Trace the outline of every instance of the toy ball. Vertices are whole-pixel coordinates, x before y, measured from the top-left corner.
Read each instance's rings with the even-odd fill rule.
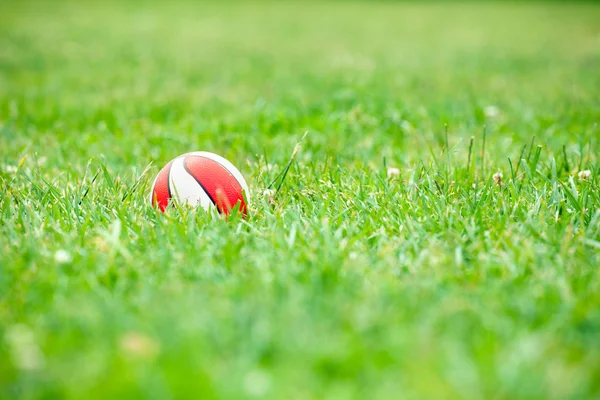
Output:
[[[245,216],[247,212],[247,200],[249,200],[249,193],[247,184],[240,172],[234,165],[224,158],[216,154],[208,152],[190,152],[182,155],[172,160],[161,169],[154,181],[150,194],[150,203],[164,212],[170,203],[186,204],[195,207],[199,206],[207,210],[216,207],[219,213],[227,215],[237,204],[241,213]]]

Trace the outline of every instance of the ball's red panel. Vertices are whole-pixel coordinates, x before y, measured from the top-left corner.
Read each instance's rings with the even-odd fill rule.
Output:
[[[165,211],[166,207],[168,206],[171,195],[169,185],[169,175],[171,167],[173,161],[171,161],[160,171],[156,179],[152,194],[152,202],[153,206],[158,206],[161,211]]]
[[[237,180],[227,169],[217,162],[211,159],[200,156],[186,156],[184,162],[184,167],[196,180],[202,187],[221,213],[230,214],[230,209],[240,202],[240,210],[245,216],[247,208],[242,194],[243,190],[241,185]]]

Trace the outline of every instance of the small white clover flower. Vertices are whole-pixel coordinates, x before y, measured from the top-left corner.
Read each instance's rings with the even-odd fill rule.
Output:
[[[3,169],[4,169],[6,173],[10,174],[14,174],[17,172],[18,168],[19,167],[12,165],[8,164],[6,165],[5,165]]]
[[[61,250],[57,250],[54,254],[54,260],[59,264],[66,264],[71,262],[72,260],[72,255],[64,249],[59,249]]]
[[[397,177],[400,175],[400,169],[391,167],[387,169],[387,176],[388,178]]]
[[[502,178],[503,178],[503,174],[499,171],[493,175],[493,179],[496,185],[501,186],[503,185]]]
[[[274,199],[276,192],[276,190],[274,189],[265,189],[263,192],[263,197],[266,198],[269,204],[274,204]]]
[[[586,180],[590,178],[591,176],[591,170],[583,170],[578,173],[578,179],[581,180]]]
[[[498,107],[493,105],[489,105],[483,108],[485,109],[483,110],[486,117],[491,118],[495,118],[499,116],[500,115],[500,111]]]

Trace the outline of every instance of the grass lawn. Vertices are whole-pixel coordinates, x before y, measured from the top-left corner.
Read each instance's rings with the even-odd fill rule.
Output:
[[[583,399],[600,397],[600,45],[600,6],[592,3],[318,2],[20,2],[3,0],[0,15],[0,398],[154,398],[391,399]],[[220,219],[192,209],[172,209],[164,214],[147,205],[149,187],[160,168],[178,154],[197,150],[212,151],[229,159],[242,171],[253,193],[249,218]],[[287,163],[296,143],[308,132],[281,188],[271,203],[263,191]]]

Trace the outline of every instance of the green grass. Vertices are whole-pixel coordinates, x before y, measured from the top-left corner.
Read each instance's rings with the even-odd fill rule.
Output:
[[[310,3],[8,2],[1,3],[0,22],[0,398],[309,398],[580,399],[600,397],[600,98],[600,7],[592,3],[434,3],[352,2]],[[244,174],[253,192],[250,217],[224,220],[189,209],[173,209],[164,215],[146,204],[149,185],[161,166],[179,154],[197,150],[217,152],[232,161]],[[287,162],[298,139],[307,131],[306,138],[273,205],[261,193]],[[387,168],[398,168],[401,174],[387,178]],[[589,180],[577,177],[584,170],[592,171]],[[501,186],[492,177],[499,170],[503,175]]]

